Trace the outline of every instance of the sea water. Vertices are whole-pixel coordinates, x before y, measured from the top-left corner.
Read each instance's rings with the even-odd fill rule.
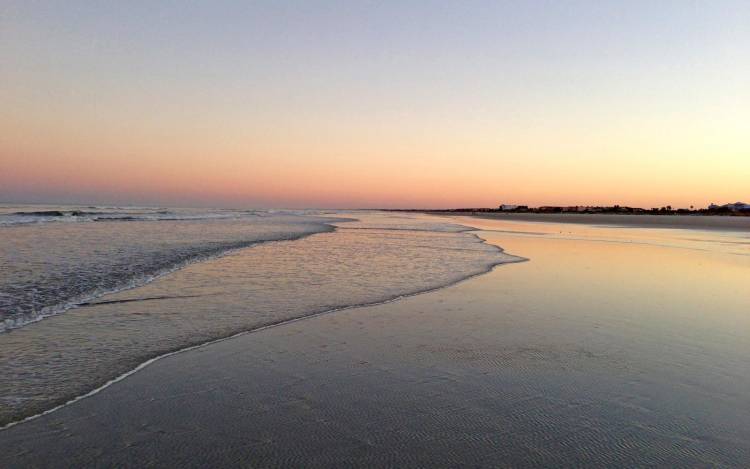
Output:
[[[0,213],[0,324],[4,332],[0,332],[0,425],[44,411],[86,393],[160,355],[267,325],[351,306],[376,303],[445,286],[492,269],[494,265],[522,260],[482,241],[465,226],[428,216],[376,212],[260,211],[98,207],[5,207]]]

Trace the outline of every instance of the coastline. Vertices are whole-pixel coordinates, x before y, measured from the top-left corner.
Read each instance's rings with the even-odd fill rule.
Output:
[[[444,279],[433,285],[396,290],[386,295],[359,295],[353,303],[337,304],[324,298],[321,302],[295,308],[295,304],[287,303],[285,310],[275,317],[252,316],[214,334],[211,316],[203,313],[191,320],[185,312],[199,307],[201,311],[212,311],[221,299],[248,288],[248,279],[232,288],[232,281],[224,281],[222,289],[203,292],[209,294],[191,297],[178,294],[180,282],[175,277],[189,277],[193,279],[202,274],[211,275],[209,285],[215,285],[220,277],[238,272],[236,267],[259,263],[281,252],[298,251],[292,258],[300,257],[304,254],[337,246],[334,240],[347,235],[349,218],[341,218],[342,226],[328,225],[330,231],[296,239],[253,244],[250,248],[231,251],[232,256],[219,256],[206,262],[194,263],[148,284],[108,295],[109,301],[92,302],[85,308],[76,308],[67,315],[52,316],[30,328],[19,328],[6,337],[6,350],[0,350],[0,356],[9,358],[1,368],[7,376],[17,376],[20,383],[23,370],[34,369],[47,362],[51,353],[65,357],[85,352],[88,362],[97,364],[103,370],[94,377],[81,375],[77,380],[67,380],[64,375],[53,375],[35,387],[42,389],[46,386],[65,393],[54,397],[38,395],[33,406],[0,408],[0,431],[53,412],[95,394],[161,358],[254,331],[340,310],[387,302],[440,289],[490,271],[497,265],[525,260],[508,254],[495,245],[487,245],[496,257],[471,270],[465,277]],[[128,355],[132,343],[139,340],[138,331],[154,329],[160,325],[149,321],[149,314],[163,314],[171,311],[181,316],[182,322],[167,323],[168,329],[162,334],[173,334],[180,328],[185,328],[190,337],[182,340],[166,335],[157,344],[146,341],[139,343],[139,355]],[[106,351],[89,352],[86,344],[94,337],[106,337],[112,324],[122,327],[123,323],[134,333],[123,337],[126,346]],[[58,329],[74,329],[78,336],[67,344],[58,338],[59,348],[31,352],[31,344],[43,344],[44,338],[55,337]],[[227,308],[236,308],[240,315],[254,307],[252,296],[237,303],[223,303],[224,313],[232,313]],[[6,396],[29,395],[14,388],[0,386]],[[138,304],[148,297],[158,298],[158,304],[145,309]],[[270,276],[282,279],[291,278],[292,271],[283,269]],[[488,244],[473,233],[464,233],[481,245]],[[172,288],[160,289],[161,284],[173,282]],[[318,284],[318,290],[323,291],[325,284]],[[10,359],[22,350],[22,356]],[[326,244],[323,239],[330,239],[333,244]],[[290,263],[289,269],[298,270]],[[255,304],[263,300],[256,297]]]
[[[3,431],[24,423],[29,422],[53,413],[82,400],[96,395],[101,392],[158,361],[169,357],[199,349],[246,335],[311,319],[321,316],[354,309],[385,305],[408,298],[434,292],[457,285],[488,273],[499,266],[529,261],[528,259],[511,255],[515,260],[493,264],[485,271],[473,274],[446,285],[442,285],[426,290],[405,293],[388,299],[367,303],[349,305],[311,313],[262,325],[254,328],[238,332],[228,336],[213,339],[161,354],[148,359],[129,370],[113,378],[101,385],[84,394],[73,397],[69,400],[44,411],[23,417],[19,419],[4,423],[0,420],[0,436]]]
[[[602,225],[624,227],[711,230],[750,232],[750,217],[714,216],[662,215],[649,215],[631,214],[627,215],[611,214],[569,214],[565,213],[551,214],[527,213],[475,212],[423,211],[424,214],[455,217],[460,216],[484,219],[528,222],[565,223],[591,225]]]
[[[379,305],[353,308],[255,331],[161,359],[96,394],[44,416],[0,432],[0,465],[61,466],[239,465],[331,467],[380,466],[421,467],[523,465],[550,466],[569,464],[626,467],[639,463],[666,466],[734,466],[750,457],[747,385],[746,365],[748,320],[741,316],[741,304],[729,298],[743,281],[746,263],[735,267],[737,275],[711,286],[693,282],[696,274],[727,265],[712,262],[714,254],[655,246],[614,244],[486,231],[476,233],[489,243],[529,259],[436,291]],[[711,319],[700,315],[707,299],[718,307]],[[725,331],[730,319],[734,336]]]

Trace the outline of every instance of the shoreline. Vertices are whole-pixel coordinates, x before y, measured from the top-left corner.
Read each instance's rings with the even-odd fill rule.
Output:
[[[217,337],[207,341],[189,345],[185,347],[158,354],[138,364],[134,367],[108,380],[104,383],[85,393],[70,398],[45,410],[22,417],[18,419],[5,422],[0,421],[0,434],[20,424],[26,423],[56,412],[80,401],[96,395],[113,385],[133,375],[155,363],[165,358],[199,349],[246,335],[289,324],[347,310],[377,306],[399,301],[408,298],[441,290],[489,273],[499,266],[527,262],[528,258],[509,254],[500,246],[490,242],[473,232],[469,233],[482,243],[495,247],[498,251],[509,258],[489,264],[486,269],[469,275],[452,282],[435,286],[424,290],[408,291],[392,297],[375,301],[345,305],[320,311],[312,311],[298,316],[264,324],[248,329],[235,332],[227,336]],[[219,256],[208,260],[217,260],[227,254],[253,248],[261,244],[285,241],[294,241],[318,234],[331,233],[336,231],[340,228],[330,223],[324,224],[332,230],[316,233],[306,234],[296,239],[262,241],[249,246],[228,251]],[[140,288],[145,285],[139,285],[130,289]],[[344,222],[352,219],[343,218]]]
[[[580,224],[614,226],[623,227],[682,229],[697,229],[723,231],[731,231],[750,232],[750,217],[714,216],[664,215],[650,215],[630,214],[626,215],[614,214],[575,214],[555,213],[551,214],[529,213],[472,212],[432,211],[422,211],[426,215],[474,217],[484,219],[527,222]]]

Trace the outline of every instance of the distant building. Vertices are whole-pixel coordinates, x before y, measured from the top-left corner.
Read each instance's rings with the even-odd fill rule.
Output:
[[[502,204],[498,207],[502,211],[512,211],[518,209],[519,207],[518,205],[506,204]]]
[[[708,208],[710,210],[728,210],[732,212],[739,212],[750,211],[750,204],[745,203],[741,202],[737,202],[733,203],[727,204],[721,206],[711,203]]]

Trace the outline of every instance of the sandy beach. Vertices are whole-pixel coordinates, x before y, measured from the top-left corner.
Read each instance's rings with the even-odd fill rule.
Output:
[[[745,313],[750,300],[746,286],[750,257],[742,254],[748,247],[705,249],[706,245],[726,247],[725,238],[686,229],[671,237],[656,230],[622,230],[571,225],[509,223],[491,220],[479,223],[480,237],[530,261],[499,266],[489,273],[440,290],[386,304],[337,312],[259,331],[162,359],[95,395],[53,413],[0,432],[0,466],[7,467],[115,466],[120,467],[290,466],[323,467],[377,466],[430,467],[609,466],[738,467],[750,460],[750,370],[750,317]]]

